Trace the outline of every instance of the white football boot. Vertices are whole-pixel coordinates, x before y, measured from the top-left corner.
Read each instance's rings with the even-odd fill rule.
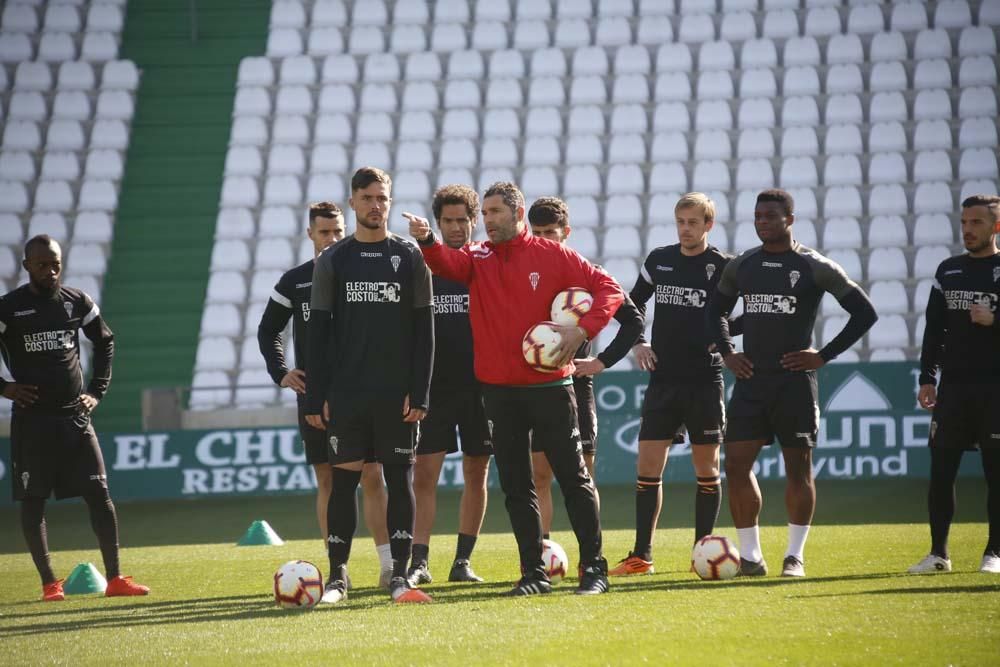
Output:
[[[993,554],[987,554],[983,556],[979,572],[1000,574],[1000,556]]]
[[[953,569],[950,559],[942,558],[933,554],[928,554],[919,562],[908,569],[908,573],[915,574],[927,574],[943,572],[949,572]]]

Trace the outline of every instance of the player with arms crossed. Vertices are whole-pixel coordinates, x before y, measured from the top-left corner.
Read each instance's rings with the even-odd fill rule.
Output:
[[[284,273],[275,286],[258,326],[258,343],[268,371],[275,383],[296,392],[299,426],[307,461],[313,468],[317,479],[316,513],[324,543],[327,535],[327,510],[332,480],[332,469],[329,463],[326,434],[323,430],[314,428],[305,421],[305,390],[306,330],[310,315],[310,303],[315,259],[325,248],[342,239],[345,233],[344,214],[335,202],[318,202],[309,205],[307,235],[313,245],[314,258]],[[385,526],[386,498],[380,465],[372,463],[364,466],[361,482],[364,495],[365,522],[374,539],[381,566],[380,585],[388,588],[391,571],[391,558],[388,536]],[[294,346],[295,368],[288,370],[281,335],[291,318]]]
[[[599,333],[625,298],[615,280],[566,247],[531,235],[525,223],[524,197],[512,182],[496,182],[483,195],[483,215],[489,241],[454,249],[437,241],[428,220],[407,213],[411,231],[434,273],[469,286],[475,370],[483,389],[499,476],[519,551],[522,578],[507,595],[531,595],[551,592],[551,585],[542,562],[542,536],[537,496],[532,479],[531,440],[545,452],[562,490],[580,550],[581,575],[576,594],[599,594],[608,591],[607,563],[602,554],[602,535],[594,486],[582,458],[569,363],[583,342]],[[586,288],[593,296],[593,306],[577,327],[558,327],[562,340],[556,351],[556,373],[542,373],[528,366],[521,349],[523,337],[530,328],[549,318],[552,300],[562,290],[573,286]]]
[[[356,233],[326,249],[315,261],[308,335],[306,390],[306,420],[312,427],[326,429],[333,480],[327,516],[330,575],[323,597],[325,603],[336,603],[347,597],[346,567],[357,522],[356,492],[366,459],[381,463],[388,491],[386,520],[393,563],[390,592],[394,602],[430,602],[428,595],[410,586],[405,576],[411,552],[414,517],[412,469],[416,451],[418,423],[426,414],[434,348],[431,276],[419,250],[410,242],[387,232],[387,224],[391,201],[391,179],[383,170],[364,166],[352,176],[350,206],[356,212]]]
[[[591,357],[592,343],[589,339],[577,350],[574,359],[575,368],[573,382],[577,403],[577,413],[583,456],[589,474],[595,481],[595,495],[600,499],[596,486],[595,465],[597,438],[597,419],[596,402],[593,387],[593,376],[612,366],[626,356],[643,331],[643,319],[635,305],[627,298],[613,315],[621,325],[615,337],[605,350],[595,357]],[[532,204],[527,213],[532,234],[564,245],[571,233],[568,207],[564,201],[556,197],[541,197]],[[551,487],[555,477],[544,452],[532,451],[533,477],[541,515],[543,538],[548,539],[551,528],[553,509]]]
[[[763,500],[752,467],[762,448],[779,439],[787,476],[785,500],[789,519],[789,542],[783,563],[782,576],[805,577],[803,552],[815,506],[815,488],[812,469],[812,448],[816,446],[819,416],[816,370],[858,342],[878,318],[865,292],[834,262],[793,240],[794,201],[784,190],[765,190],[756,197],[755,228],[762,245],[742,253],[727,264],[708,306],[708,332],[737,381],[728,407],[725,441],[725,465],[732,515],[740,543],[742,576],[762,576],[768,573],[759,542],[758,519]],[[821,299],[828,291],[851,316],[842,331],[818,351],[811,348],[812,333]],[[727,318],[740,296],[743,300],[744,353],[735,353]]]
[[[493,449],[482,401],[482,393],[474,375],[472,337],[469,321],[469,291],[465,285],[434,274],[433,279],[436,354],[430,394],[433,408],[421,424],[417,461],[414,468],[414,486],[416,497],[416,514],[412,563],[408,576],[412,586],[432,582],[428,566],[430,538],[436,511],[437,485],[446,453],[458,452],[457,428],[461,441],[464,484],[459,510],[459,524],[456,551],[448,580],[454,582],[478,582],[483,580],[471,568],[470,559],[483,522],[487,503],[487,479],[490,459]],[[463,185],[446,185],[435,192],[432,209],[445,244],[459,250],[470,242],[479,212],[479,199],[475,190]]]
[[[929,441],[931,461],[928,507],[932,546],[929,555],[909,569],[909,573],[935,573],[953,569],[948,551],[948,535],[955,509],[955,484],[963,451],[980,448],[987,488],[988,539],[979,571],[1000,574],[1000,312],[1000,256],[995,235],[1000,232],[1000,196],[976,195],[962,201],[961,232],[967,253],[949,258],[938,266],[928,301],[921,355],[918,400],[921,406],[933,412]]]
[[[20,501],[22,531],[42,583],[44,601],[64,600],[63,580],[56,578],[51,567],[44,511],[47,498],[54,493],[57,500],[82,496],[87,506],[103,559],[108,583],[105,593],[106,597],[146,595],[150,589],[120,574],[117,515],[109,492],[102,453],[90,417],[110,386],[114,337],[89,294],[61,284],[62,254],[59,244],[44,234],[27,241],[22,264],[30,281],[0,298],[0,351],[14,382],[0,381],[0,394],[14,402],[11,425],[11,470],[14,501]],[[94,344],[92,378],[84,390],[79,338],[80,329]]]
[[[708,349],[705,314],[707,303],[731,257],[708,243],[708,234],[714,225],[715,203],[701,192],[684,194],[674,208],[679,243],[653,249],[644,262],[630,296],[644,313],[649,297],[655,297],[652,345],[642,339],[633,351],[641,369],[650,371],[650,380],[644,396],[638,443],[636,495],[635,499],[636,529],[634,549],[610,573],[615,576],[653,574],[652,547],[653,536],[662,505],[662,479],[670,447],[682,425],[686,425],[692,444],[692,461],[696,477],[695,520],[695,542],[713,531],[722,502],[719,455],[725,425],[724,392],[721,355]]]

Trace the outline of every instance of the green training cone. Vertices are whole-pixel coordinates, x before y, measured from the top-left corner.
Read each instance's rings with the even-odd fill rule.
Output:
[[[255,520],[236,544],[239,546],[272,545],[283,545],[284,541],[280,537],[265,520]]]
[[[92,563],[79,563],[73,570],[63,584],[63,589],[66,594],[79,594],[100,593],[104,592],[107,586],[107,582],[105,578],[96,568]]]

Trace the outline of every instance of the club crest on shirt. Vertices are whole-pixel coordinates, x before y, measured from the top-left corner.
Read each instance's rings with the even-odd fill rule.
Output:
[[[937,429],[937,422],[933,420],[930,424],[929,429],[929,435],[930,439],[933,439],[936,433]]]
[[[710,263],[705,266],[706,275],[708,280],[711,280],[716,270],[716,264]]]
[[[993,268],[993,274],[994,282],[1000,281],[1000,266],[998,266]]]
[[[336,455],[338,452],[338,446],[339,442],[337,436],[329,436],[329,445],[332,452]]]
[[[397,272],[401,262],[401,258],[397,255],[393,255],[390,260],[394,270],[394,272]]]
[[[22,488],[26,490],[28,486],[30,476],[30,472],[24,472],[21,474]]]
[[[790,285],[794,288],[799,279],[801,275],[798,270],[791,270],[789,273]]]
[[[531,284],[533,291],[537,290],[537,287],[539,283],[540,278],[540,274],[537,272],[531,272],[529,275],[529,280]]]
[[[67,301],[62,304],[67,315],[67,317],[72,317],[73,304]]]

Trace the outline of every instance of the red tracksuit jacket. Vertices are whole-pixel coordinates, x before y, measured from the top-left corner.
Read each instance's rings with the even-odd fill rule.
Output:
[[[506,243],[495,245],[491,242],[473,243],[458,250],[448,247],[436,239],[433,244],[420,246],[429,267],[438,276],[468,285],[470,293],[470,321],[473,337],[475,375],[480,382],[498,385],[533,385],[551,382],[570,375],[569,367],[553,373],[542,373],[531,368],[524,359],[521,346],[524,335],[537,323],[551,319],[550,310],[553,299],[561,291],[570,287],[584,287],[593,297],[593,307],[579,323],[591,339],[605,327],[624,299],[623,291],[613,277],[593,266],[575,251],[563,245],[533,236],[525,225],[523,233]]]

